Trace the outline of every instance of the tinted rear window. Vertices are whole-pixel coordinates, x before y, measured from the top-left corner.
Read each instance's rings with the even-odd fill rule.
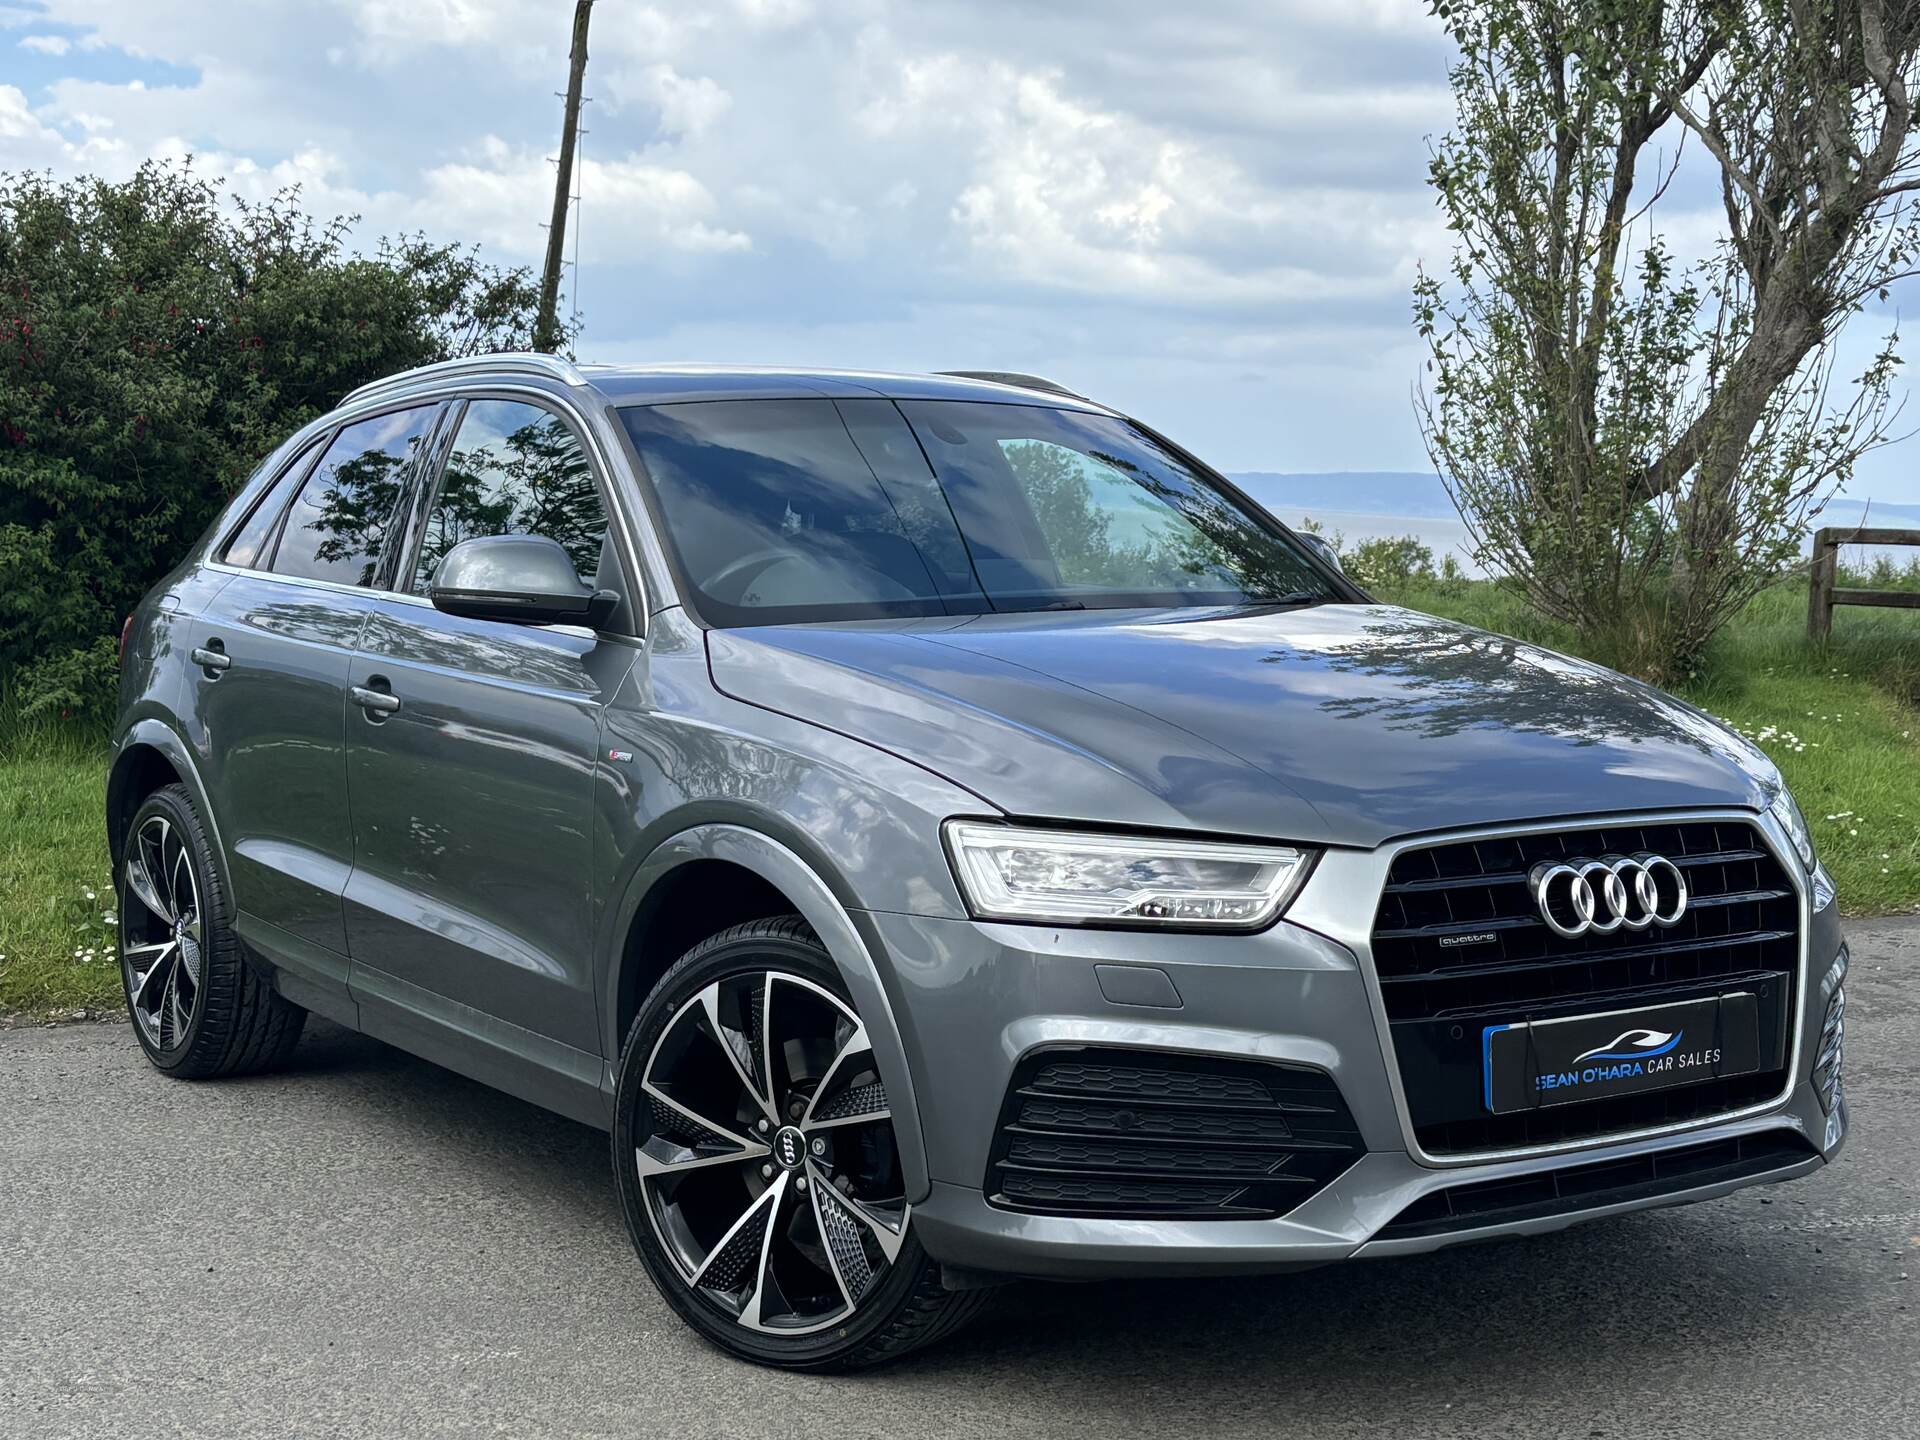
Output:
[[[1115,417],[1041,406],[820,399],[699,402],[628,408],[621,414],[653,482],[671,547],[704,619],[721,625],[1053,609],[1227,605],[1338,596],[1296,544],[1153,438]]]
[[[319,450],[322,440],[317,440],[304,449],[277,477],[230,540],[221,558],[227,563],[241,568],[253,568],[264,560],[274,532],[292,491],[299,483]]]
[[[271,566],[274,573],[363,586],[373,584],[399,501],[411,475],[413,458],[426,433],[437,407],[430,405],[376,416],[342,428],[321,458],[290,509]]]

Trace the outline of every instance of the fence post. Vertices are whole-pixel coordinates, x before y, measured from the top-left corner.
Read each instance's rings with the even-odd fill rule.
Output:
[[[1822,528],[1815,532],[1812,551],[1808,627],[1809,638],[1816,642],[1826,641],[1830,635],[1837,566],[1837,530]]]

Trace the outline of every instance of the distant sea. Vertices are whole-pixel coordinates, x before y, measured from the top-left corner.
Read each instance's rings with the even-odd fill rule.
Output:
[[[1300,473],[1251,472],[1231,475],[1232,480],[1286,524],[1297,526],[1309,518],[1330,534],[1338,532],[1349,545],[1367,539],[1412,535],[1432,550],[1436,565],[1450,552],[1470,575],[1487,573],[1474,562],[1466,531],[1436,474],[1393,472]],[[1867,502],[1848,498],[1832,501],[1816,523],[1831,526],[1869,525],[1920,530],[1920,505]],[[1920,555],[1920,547],[1849,546],[1843,552],[1843,563],[1864,566],[1883,553],[1901,568]]]

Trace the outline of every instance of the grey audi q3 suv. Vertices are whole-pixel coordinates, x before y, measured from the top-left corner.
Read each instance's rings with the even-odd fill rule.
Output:
[[[1000,1278],[1268,1272],[1528,1233],[1813,1172],[1842,1145],[1843,944],[1831,884],[1773,764],[1711,717],[1603,668],[1368,599],[1317,541],[1284,528],[1191,454],[1128,417],[1032,376],[619,367],[502,354],[382,380],[286,440],[128,622],[107,815],[119,890],[122,965],[135,1036],[154,1066],[176,1077],[222,1076],[284,1060],[312,1011],[612,1134],[613,1173],[640,1263],[700,1334],[751,1360],[800,1369],[871,1364],[949,1332]]]

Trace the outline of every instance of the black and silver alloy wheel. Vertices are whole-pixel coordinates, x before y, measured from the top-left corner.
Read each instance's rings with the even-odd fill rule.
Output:
[[[830,959],[803,923],[791,917],[739,926],[702,944],[670,970],[641,1009],[623,1054],[614,1144],[616,1171],[636,1248],[668,1301],[703,1334],[746,1358],[793,1368],[842,1368],[888,1360],[950,1329],[979,1308],[980,1294],[942,1290],[937,1268],[914,1239],[890,1111],[865,1024],[841,991]]]
[[[845,1321],[898,1257],[910,1217],[893,1149],[890,1116],[863,1025],[844,1001],[797,974],[751,970],[708,984],[672,1018],[652,1049],[640,1084],[648,1102],[647,1135],[634,1146],[635,1161],[655,1233],[691,1288],[748,1329],[798,1335]]]
[[[179,1079],[224,1076],[272,1068],[292,1051],[303,1029],[306,1012],[277,993],[249,959],[234,930],[232,908],[202,816],[185,787],[170,785],[152,792],[135,811],[118,848],[118,937],[125,993],[136,1036],[151,1063]]]
[[[121,954],[130,1012],[148,1043],[163,1053],[183,1046],[200,1003],[204,933],[200,893],[184,834],[165,813],[146,814],[129,838],[119,898]]]

